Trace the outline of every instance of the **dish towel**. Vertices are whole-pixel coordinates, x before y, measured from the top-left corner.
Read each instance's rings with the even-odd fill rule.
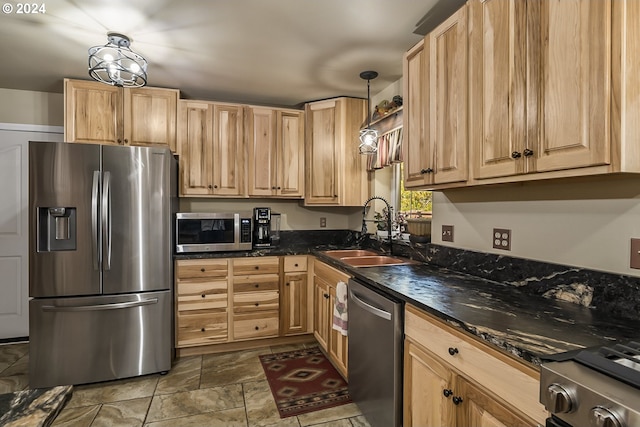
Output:
[[[336,287],[336,296],[333,309],[333,329],[339,331],[342,335],[347,336],[348,324],[347,301],[347,285],[345,282],[339,281]]]

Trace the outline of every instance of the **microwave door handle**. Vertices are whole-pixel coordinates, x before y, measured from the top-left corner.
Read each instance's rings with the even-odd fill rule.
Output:
[[[240,215],[236,213],[235,215],[234,213],[234,222],[233,220],[234,228],[234,245],[236,248],[239,244],[240,240]]]
[[[100,171],[93,171],[92,193],[91,200],[91,208],[92,210],[91,215],[92,237],[92,250],[93,266],[94,270],[98,270],[101,268],[100,249],[100,243],[98,225],[99,210],[98,209],[98,197],[100,177]]]
[[[106,253],[103,255],[106,257],[104,269],[109,271],[111,268],[111,235],[112,231],[111,214],[111,193],[110,195],[111,174],[107,170],[104,174],[102,201],[102,222],[103,238],[106,243]]]

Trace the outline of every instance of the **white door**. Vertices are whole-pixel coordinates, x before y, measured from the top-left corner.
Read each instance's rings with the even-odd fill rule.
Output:
[[[28,318],[29,282],[28,261],[29,239],[28,232],[29,226],[28,222],[29,218],[27,210],[28,202],[28,141],[63,141],[63,127],[7,124],[0,123],[0,339],[27,337],[29,330]]]

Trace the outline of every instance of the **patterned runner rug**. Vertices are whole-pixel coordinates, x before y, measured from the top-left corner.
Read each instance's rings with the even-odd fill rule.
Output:
[[[349,395],[346,382],[331,364],[318,347],[304,349],[268,355],[259,356],[281,417],[282,418],[293,416],[350,403],[351,399]]]

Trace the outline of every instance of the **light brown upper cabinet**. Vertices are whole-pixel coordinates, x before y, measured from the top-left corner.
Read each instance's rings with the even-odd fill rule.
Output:
[[[465,5],[431,32],[417,45],[406,54],[404,60],[404,91],[405,95],[404,114],[404,135],[405,186],[409,188],[422,188],[467,181],[468,175],[467,122],[467,39],[467,6]]]
[[[306,148],[305,205],[361,206],[369,196],[369,177],[366,171],[366,156],[359,154],[359,131],[366,118],[366,100],[342,97],[306,104],[305,118]]]
[[[406,188],[416,187],[420,188],[431,183],[433,176],[433,157],[428,135],[428,94],[429,86],[425,79],[425,71],[428,67],[429,47],[423,39],[415,46],[405,54],[403,65],[404,102],[403,129],[403,140],[404,184]]]
[[[157,146],[166,146],[176,152],[176,114],[179,91],[174,89],[152,88],[122,88],[91,81],[64,79],[65,121],[65,141],[102,144]]]
[[[470,0],[470,143],[474,177],[478,183],[489,183],[621,172],[640,172],[640,131],[636,121],[640,114],[640,80],[636,71],[640,66],[640,34],[637,23],[640,18],[640,3],[631,1]]]
[[[248,166],[249,196],[288,198],[302,198],[304,191],[304,115],[302,111],[278,109],[251,106],[246,108],[246,122],[248,145]]]
[[[241,105],[195,101],[179,100],[178,150],[180,157],[180,196],[225,196],[236,197],[246,195],[243,133],[243,113]]]

